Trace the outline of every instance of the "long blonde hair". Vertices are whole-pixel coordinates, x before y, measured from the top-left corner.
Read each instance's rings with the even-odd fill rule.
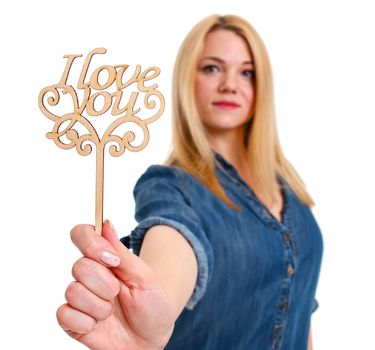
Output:
[[[310,207],[314,204],[301,178],[285,157],[282,151],[277,131],[274,103],[272,71],[268,55],[264,43],[254,28],[246,20],[234,15],[221,16],[217,15],[212,15],[199,22],[189,33],[182,43],[177,56],[174,68],[172,90],[172,141],[170,151],[164,164],[178,166],[193,176],[232,208],[240,210],[226,195],[215,173],[215,156],[209,143],[195,104],[194,87],[198,61],[203,49],[204,39],[209,32],[220,29],[232,31],[244,38],[248,44],[252,54],[255,65],[255,111],[250,121],[246,126],[245,143],[252,176],[258,192],[267,204],[273,203],[277,189],[277,175],[281,176],[288,184],[300,200]]]

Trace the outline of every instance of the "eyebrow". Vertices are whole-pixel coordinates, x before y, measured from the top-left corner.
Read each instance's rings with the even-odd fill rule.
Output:
[[[210,59],[216,61],[220,63],[225,63],[225,61],[217,57],[211,56],[207,57],[204,57],[200,60]],[[254,64],[254,63],[251,59],[250,61],[245,61],[241,63],[243,64]]]

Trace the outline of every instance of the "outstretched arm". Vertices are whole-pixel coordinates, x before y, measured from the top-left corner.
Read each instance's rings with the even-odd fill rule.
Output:
[[[198,263],[194,252],[192,248],[185,238],[176,230],[170,226],[162,225],[157,225],[150,228],[147,232],[143,241],[140,253],[140,258],[144,260],[152,269],[155,273],[164,289],[176,306],[175,320],[179,316],[192,294],[196,283],[198,271]]]

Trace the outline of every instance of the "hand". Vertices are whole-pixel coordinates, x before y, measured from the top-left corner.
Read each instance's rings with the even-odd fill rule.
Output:
[[[71,336],[93,350],[112,350],[163,349],[167,343],[173,331],[176,311],[175,306],[162,287],[152,269],[140,258],[130,252],[118,239],[109,222],[104,222],[101,237],[96,233],[92,225],[77,225],[71,232],[71,239],[84,256],[73,265],[72,274],[76,281],[72,282],[66,289],[66,297],[67,303],[59,307],[57,311],[57,318],[61,327]]]

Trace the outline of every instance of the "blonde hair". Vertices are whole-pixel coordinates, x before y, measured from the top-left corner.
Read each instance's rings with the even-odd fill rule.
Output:
[[[252,176],[258,193],[265,203],[271,204],[275,198],[275,194],[277,190],[277,175],[281,176],[288,184],[300,200],[310,207],[314,204],[301,178],[285,157],[282,151],[277,131],[274,105],[273,84],[271,67],[267,52],[262,40],[256,31],[246,20],[234,15],[221,16],[217,15],[212,15],[199,22],[189,33],[183,42],[179,50],[174,67],[172,89],[172,141],[170,151],[164,164],[178,166],[193,176],[232,208],[240,210],[226,195],[215,173],[215,156],[208,141],[203,124],[199,116],[195,102],[194,87],[198,61],[202,52],[205,38],[208,33],[219,29],[230,30],[244,38],[248,44],[252,54],[255,65],[255,103],[254,114],[246,126],[245,144]]]

